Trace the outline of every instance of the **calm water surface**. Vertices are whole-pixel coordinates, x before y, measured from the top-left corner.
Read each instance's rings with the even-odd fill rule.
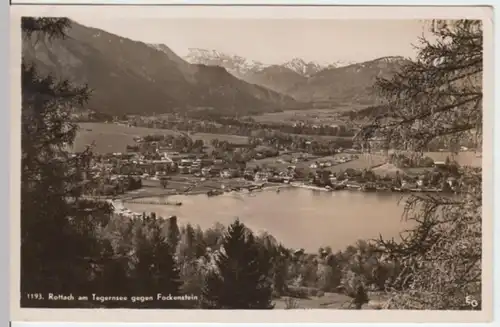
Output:
[[[236,217],[255,232],[267,231],[287,247],[304,248],[309,251],[315,251],[322,246],[330,246],[335,250],[340,250],[360,239],[377,238],[380,234],[386,237],[396,237],[409,225],[401,221],[404,203],[398,204],[401,194],[383,194],[343,191],[331,193],[304,189],[282,189],[280,193],[273,191],[265,191],[252,194],[231,193],[213,197],[204,195],[174,196],[169,197],[169,201],[179,201],[184,204],[178,207],[172,206],[126,203],[125,207],[136,212],[154,212],[162,216],[177,215],[180,224],[190,223],[205,229],[211,227],[217,222],[227,225],[233,222]]]

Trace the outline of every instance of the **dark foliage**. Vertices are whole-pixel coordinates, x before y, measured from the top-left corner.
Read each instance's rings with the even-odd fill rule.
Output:
[[[91,283],[90,277],[101,255],[100,243],[95,237],[96,231],[107,223],[111,208],[106,204],[81,199],[85,177],[89,166],[90,150],[73,156],[65,150],[73,141],[77,127],[69,121],[68,117],[70,108],[83,105],[89,96],[88,87],[75,87],[68,81],[57,81],[50,76],[39,76],[35,67],[22,63],[22,166],[21,189],[21,302],[22,306],[60,306],[65,304],[60,302],[32,300],[27,297],[27,293],[75,293],[86,294]],[[63,36],[69,23],[63,19],[45,19],[23,18],[22,26],[26,36],[36,33],[50,37]]]
[[[260,248],[253,235],[243,224],[237,220],[229,226],[222,245],[222,249],[216,258],[216,269],[208,274],[205,287],[203,291],[203,307],[213,309],[272,309],[272,287],[269,277],[271,266],[270,256]]]
[[[378,139],[385,143],[386,147],[413,151],[419,155],[431,142],[445,139],[450,146],[472,137],[476,142],[476,146],[481,150],[482,130],[482,108],[483,34],[481,21],[470,20],[434,21],[431,30],[437,41],[420,40],[418,60],[405,66],[403,70],[391,79],[380,79],[376,86],[379,91],[387,100],[388,110],[377,117],[357,135],[362,142]],[[463,300],[468,296],[481,299],[482,208],[481,170],[468,169],[456,167],[449,173],[460,178],[461,187],[452,198],[439,196],[411,196],[406,203],[404,218],[416,222],[415,227],[406,232],[400,242],[381,239],[377,242],[381,252],[387,255],[387,261],[401,266],[401,272],[388,289],[393,293],[389,307],[408,309],[449,309],[469,310],[474,309]],[[451,189],[446,182],[445,186],[451,194]]]

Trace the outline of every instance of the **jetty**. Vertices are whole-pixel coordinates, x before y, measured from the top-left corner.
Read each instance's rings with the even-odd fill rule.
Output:
[[[325,187],[322,187],[300,183],[291,183],[290,185],[294,187],[302,188],[307,189],[318,191],[323,191],[330,192],[334,190],[330,187],[329,188]]]
[[[124,200],[124,202],[136,204],[140,204],[159,205],[164,205],[181,206],[183,202],[171,202],[164,198],[153,199],[149,198],[133,198],[135,199]]]

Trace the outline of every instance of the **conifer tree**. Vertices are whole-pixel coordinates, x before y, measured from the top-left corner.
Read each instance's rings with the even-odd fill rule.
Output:
[[[243,224],[237,220],[228,227],[221,250],[216,259],[216,269],[208,274],[202,296],[202,307],[216,309],[271,309],[275,306],[271,303],[272,296],[272,284],[270,280],[270,271],[272,266],[270,256],[261,254],[260,248],[253,235]]]
[[[191,259],[195,257],[195,232],[193,227],[189,224],[187,224],[182,234],[181,238],[181,242],[179,246],[180,257],[186,258],[187,259]]]
[[[204,238],[204,234],[199,225],[198,225],[194,231],[195,245],[195,250],[194,248],[196,258],[199,258],[206,255],[206,251],[207,245]]]
[[[423,38],[418,46],[418,57],[390,79],[380,79],[375,87],[387,102],[387,110],[375,117],[371,123],[363,127],[357,138],[367,142],[374,138],[383,140],[387,147],[398,150],[411,150],[421,154],[431,142],[447,143],[453,149],[465,142],[473,141],[481,152],[483,113],[482,77],[483,73],[483,25],[481,20],[458,20],[450,21],[438,20],[433,22],[430,31],[434,40]],[[430,195],[413,195],[406,201],[404,217],[416,223],[404,236],[401,242],[381,239],[376,243],[389,259],[401,265],[402,272],[391,287],[392,295],[388,307],[403,309],[469,310],[473,308],[463,300],[468,296],[481,300],[482,242],[482,169],[460,166],[461,186],[454,198]]]
[[[82,199],[82,194],[87,190],[91,152],[87,151],[73,155],[66,150],[72,146],[78,126],[71,122],[70,111],[85,104],[91,93],[87,86],[76,86],[67,80],[59,80],[52,76],[41,76],[34,65],[23,58],[21,74],[22,101],[21,214],[21,293],[61,293],[88,294],[94,267],[102,264],[99,259],[101,252],[99,242],[95,236],[98,229],[107,223],[111,209],[107,204]],[[22,17],[21,25],[25,42],[43,42],[50,46],[50,42],[55,38],[64,38],[71,22],[67,19]],[[48,301],[44,303],[37,301],[33,302],[22,295],[21,306],[61,306],[61,302]]]
[[[168,218],[166,222],[166,231],[167,235],[166,239],[169,246],[173,254],[175,254],[177,250],[179,244],[180,238],[181,237],[179,228],[177,222],[177,217],[175,216],[171,216],[173,217]]]
[[[175,296],[179,294],[181,283],[178,268],[169,245],[163,235],[159,219],[150,216],[136,229],[136,263],[134,271],[134,282],[137,294],[149,294],[154,296],[158,293]],[[179,306],[179,303],[172,301],[160,301],[152,303],[148,302],[136,304],[138,307],[157,308],[175,308]]]
[[[133,283],[129,276],[129,261],[128,257],[123,255],[114,249],[110,240],[105,239],[101,242],[102,246],[101,260],[104,264],[97,271],[94,287],[95,292],[104,296],[129,296],[133,290]],[[118,308],[123,307],[123,301],[106,301],[105,306],[107,308]],[[95,302],[91,304],[95,306]]]

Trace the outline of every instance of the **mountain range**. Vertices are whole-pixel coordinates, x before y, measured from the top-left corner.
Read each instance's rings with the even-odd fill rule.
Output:
[[[290,109],[310,108],[313,102],[325,102],[334,105],[340,103],[364,103],[370,105],[376,102],[376,97],[369,90],[376,77],[388,76],[405,62],[401,57],[382,58],[368,62],[339,67],[295,59],[280,65],[270,65],[233,55],[227,55],[213,50],[191,49],[187,57],[182,58],[164,44],[146,44],[73,22],[64,39],[52,39],[33,37],[23,40],[23,60],[36,64],[37,68],[41,73],[69,79],[77,83],[87,83],[94,91],[89,104],[89,109],[110,114],[146,114],[205,109],[218,114],[248,114]]]
[[[300,58],[294,58],[286,62],[279,64],[266,64],[260,61],[248,59],[238,55],[225,53],[215,50],[196,48],[188,48],[188,54],[184,57],[186,61],[196,64],[215,65],[223,67],[227,69],[231,73],[238,77],[243,77],[249,73],[259,72],[271,66],[279,66],[287,68],[296,72],[296,73],[305,77],[309,77],[320,71],[325,69],[345,66],[355,63],[353,62],[349,62],[337,61],[325,64],[312,61],[306,61]]]
[[[403,66],[408,63],[407,59],[397,56],[390,56],[337,68],[328,68],[321,71],[307,79],[295,84],[283,93],[288,94],[298,101],[318,103],[322,102],[330,104],[347,104],[351,103],[371,106],[377,103],[378,97],[374,92],[373,86],[378,78],[389,78]]]
[[[60,78],[67,78],[76,83],[87,83],[94,90],[88,106],[92,110],[114,114],[132,113],[139,114],[163,113],[178,110],[194,110],[203,109],[212,110],[222,113],[231,113],[237,110],[242,113],[255,113],[272,111],[297,107],[297,102],[291,98],[258,85],[248,83],[237,78],[230,74],[222,67],[188,63],[164,45],[150,45],[118,36],[98,29],[87,27],[73,22],[64,39],[52,39],[33,37],[23,41],[23,59],[28,63],[34,63],[42,74],[51,74]]]
[[[376,98],[371,89],[377,77],[389,77],[403,65],[407,62],[405,58],[396,56],[380,58],[362,63],[355,63],[335,62],[328,64],[321,64],[314,62],[307,62],[299,58],[295,58],[282,64],[267,65],[259,61],[250,60],[240,56],[222,53],[214,50],[196,49],[190,49],[185,59],[190,62],[223,67],[233,75],[247,82],[263,86],[274,91],[288,95],[301,102],[312,103],[325,103],[330,105],[352,103],[372,105],[376,102]]]

